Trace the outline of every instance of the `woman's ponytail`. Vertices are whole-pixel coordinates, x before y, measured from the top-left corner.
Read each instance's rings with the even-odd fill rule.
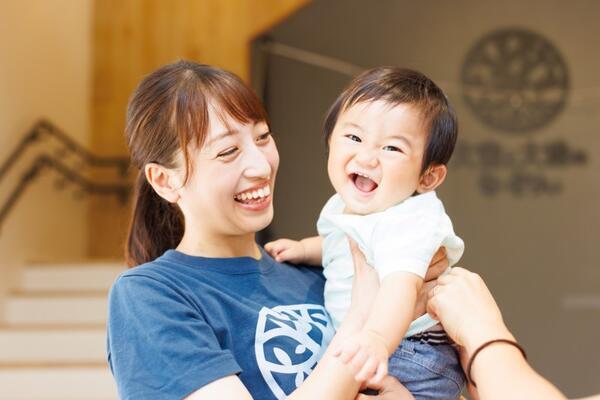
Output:
[[[125,254],[127,265],[131,267],[151,261],[163,254],[166,250],[175,248],[182,239],[184,230],[184,218],[177,205],[168,202],[160,197],[149,184],[142,169],[138,174],[135,186],[133,212],[132,219],[130,223]]]

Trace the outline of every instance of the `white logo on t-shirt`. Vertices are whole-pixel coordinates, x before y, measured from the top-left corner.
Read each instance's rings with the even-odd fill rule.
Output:
[[[258,365],[262,375],[274,395],[279,399],[283,399],[299,386],[312,371],[333,337],[334,329],[323,306],[311,304],[300,304],[298,305],[278,306],[271,309],[264,307],[260,311],[258,320],[255,339],[255,351]]]

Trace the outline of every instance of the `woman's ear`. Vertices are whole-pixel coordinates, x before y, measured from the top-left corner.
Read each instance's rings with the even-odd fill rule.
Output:
[[[446,177],[447,173],[447,169],[446,165],[432,165],[420,176],[419,183],[417,189],[417,193],[423,193],[435,190],[439,186],[442,184]]]
[[[171,203],[176,203],[180,197],[178,189],[180,189],[181,185],[179,178],[176,171],[168,169],[161,165],[154,163],[147,163],[144,168],[146,179],[160,197]]]

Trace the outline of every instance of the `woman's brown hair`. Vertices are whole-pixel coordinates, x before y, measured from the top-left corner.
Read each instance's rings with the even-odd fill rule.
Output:
[[[193,172],[189,154],[190,145],[197,149],[203,145],[209,126],[208,110],[211,106],[223,120],[228,116],[244,124],[267,120],[263,106],[255,94],[237,76],[218,68],[187,61],[180,61],[162,67],[145,77],[134,92],[128,104],[125,134],[133,165],[139,169],[134,191],[134,205],[126,246],[126,262],[130,267],[154,260],[169,249],[175,248],[182,239],[185,227],[183,215],[177,205],[168,202],[159,196],[147,181],[144,170],[145,164],[156,163],[168,168],[177,167],[177,155],[181,150],[185,163],[186,181]]]

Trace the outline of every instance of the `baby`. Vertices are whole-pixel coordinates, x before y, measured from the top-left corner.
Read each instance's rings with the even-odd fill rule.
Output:
[[[279,261],[323,265],[325,278],[325,305],[337,329],[350,306],[353,266],[348,237],[354,240],[365,255],[367,262],[377,270],[380,278],[380,286],[367,321],[360,333],[342,343],[336,353],[353,368],[358,378],[377,383],[388,373],[398,378],[417,399],[452,399],[458,397],[464,385],[464,377],[455,351],[438,322],[426,314],[412,321],[416,298],[433,255],[441,247],[445,247],[450,265],[455,264],[464,252],[464,242],[454,233],[452,224],[435,192],[445,179],[447,168],[457,137],[457,119],[442,90],[431,80],[419,72],[391,67],[382,67],[367,71],[355,78],[330,108],[324,127],[329,150],[328,174],[336,193],[324,206],[317,223],[319,236],[298,241],[280,239],[264,246]]]

